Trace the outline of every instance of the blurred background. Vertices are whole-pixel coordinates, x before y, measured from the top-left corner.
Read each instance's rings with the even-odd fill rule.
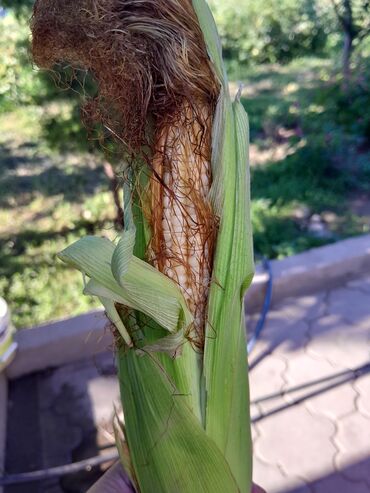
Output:
[[[370,0],[265,0],[262,5],[260,0],[212,0],[211,5],[221,34],[232,86],[244,85],[242,101],[249,114],[251,127],[251,161],[255,255],[278,258],[370,231]],[[81,313],[94,306],[94,300],[82,295],[80,275],[56,260],[55,254],[83,234],[114,235],[122,214],[118,191],[119,163],[109,158],[95,142],[89,141],[79,119],[80,98],[93,87],[84,73],[69,89],[68,77],[41,73],[33,67],[29,51],[30,35],[28,26],[33,2],[29,0],[0,0],[0,295],[8,301],[16,328],[23,328],[53,319]]]

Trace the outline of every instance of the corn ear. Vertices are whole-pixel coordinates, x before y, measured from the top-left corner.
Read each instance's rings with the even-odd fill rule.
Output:
[[[149,167],[150,178],[143,173],[129,178],[131,189],[125,184],[124,197],[125,229],[117,244],[102,238],[85,237],[59,254],[62,260],[77,268],[89,278],[84,293],[98,296],[119,333],[117,362],[125,420],[125,434],[130,455],[121,446],[122,461],[131,472],[137,491],[144,493],[251,493],[251,443],[249,417],[249,399],[243,298],[254,272],[251,227],[249,215],[248,118],[238,98],[233,102],[230,97],[219,37],[210,11],[204,0],[139,0],[127,0],[127,4],[118,2],[122,16],[113,16],[114,22],[124,19],[135,33],[134,40],[146,35],[159,45],[164,43],[169,62],[157,60],[165,75],[166,84],[156,84],[150,97],[165,114],[154,113],[159,123],[151,136],[154,155]],[[169,278],[169,271],[191,271],[191,243],[197,233],[212,237],[212,256],[207,264],[212,270],[200,280],[207,300],[197,321],[193,289],[189,289],[189,280],[178,274],[176,283]],[[140,64],[138,72],[144,79],[145,53],[128,35],[129,30],[116,33],[128,41]],[[203,189],[190,175],[195,162],[207,169],[209,180]],[[192,214],[192,192],[206,189],[199,206],[208,210],[206,222],[201,214]],[[161,226],[164,216],[168,221],[181,214],[181,231]],[[124,90],[116,80],[107,82],[101,73],[102,89]],[[172,88],[170,76],[175,77],[179,71],[179,92],[170,90],[168,99],[162,89]],[[159,197],[172,200],[172,209],[154,209]],[[185,38],[176,38],[174,27],[179,16],[184,25]],[[185,246],[185,225],[191,222],[196,232]],[[199,66],[193,67],[187,44],[198,54]],[[72,49],[72,62],[79,58],[86,64],[85,52]],[[143,95],[139,93],[131,100],[126,93],[122,101],[137,103]],[[206,49],[198,51],[195,40],[204,41]],[[151,15],[140,18],[143,3]],[[161,256],[170,267],[167,271],[160,265]],[[105,62],[104,54],[97,62],[97,71]],[[194,325],[198,325],[197,338],[191,337]],[[190,85],[185,97],[182,83]],[[94,32],[104,47],[98,28]],[[150,199],[140,196],[143,190],[148,193]],[[208,143],[212,123],[212,145]],[[149,202],[153,210],[143,212]],[[87,59],[88,67],[97,60]],[[193,100],[189,97],[193,92],[198,96]],[[122,68],[117,61],[118,74]],[[179,68],[184,67],[184,78]]]

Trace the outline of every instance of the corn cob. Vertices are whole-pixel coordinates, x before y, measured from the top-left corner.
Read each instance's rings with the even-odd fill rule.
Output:
[[[175,122],[164,122],[158,132],[156,151],[153,161],[154,176],[151,181],[151,194],[152,205],[151,223],[153,235],[151,245],[155,267],[177,283],[183,294],[194,317],[194,325],[191,337],[199,349],[203,350],[205,321],[208,293],[212,269],[212,260],[216,223],[209,199],[211,184],[211,143],[210,138],[211,116],[206,105],[202,105],[199,110],[200,116],[198,121],[194,114],[194,110],[186,102]]]

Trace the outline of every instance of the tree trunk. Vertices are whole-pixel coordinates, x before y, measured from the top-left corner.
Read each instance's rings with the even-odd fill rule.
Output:
[[[343,59],[343,88],[344,92],[348,91],[350,82],[351,74],[351,58],[353,46],[353,42],[355,37],[355,30],[353,18],[352,1],[350,0],[343,0],[343,4],[344,12],[343,16],[341,20],[343,26],[344,34]]]
[[[116,211],[116,216],[114,221],[117,229],[121,230],[123,226],[123,214],[122,199],[120,195],[120,184],[117,176],[112,165],[108,161],[104,161],[103,166],[105,174],[109,180],[110,186],[112,193]]]
[[[343,58],[342,64],[343,74],[343,88],[346,93],[349,89],[349,85],[351,76],[351,58],[353,46],[353,38],[350,32],[345,31],[344,35]]]

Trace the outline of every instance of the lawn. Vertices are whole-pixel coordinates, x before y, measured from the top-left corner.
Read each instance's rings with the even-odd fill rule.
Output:
[[[253,215],[256,255],[278,258],[345,237],[369,231],[370,128],[361,116],[361,101],[355,113],[352,99],[350,105],[340,100],[338,83],[329,61],[321,59],[303,59],[285,66],[263,66],[234,74],[234,79],[245,83],[242,100],[250,116],[252,177]],[[52,150],[43,137],[40,122],[44,109],[34,106],[26,106],[16,111],[0,115],[0,294],[9,302],[16,327],[28,327],[45,321],[83,312],[95,306],[93,300],[81,294],[82,280],[78,273],[67,268],[56,259],[56,253],[84,234],[99,234],[114,238],[116,234],[113,227],[114,209],[108,182],[99,159],[88,153],[58,153]]]
[[[13,321],[17,327],[27,327],[49,320],[84,312],[97,305],[94,299],[82,295],[82,278],[76,271],[65,267],[56,257],[56,253],[84,234],[99,234],[114,238],[113,222],[114,210],[107,180],[100,165],[93,156],[86,154],[75,155],[67,154],[61,156],[54,153],[41,141],[39,124],[40,108],[29,107],[0,117],[0,293],[10,304]]]
[[[364,110],[370,103],[370,91],[351,91],[348,96],[342,95],[339,82],[330,60],[305,58],[284,66],[264,66],[237,75],[245,85],[243,92],[243,103],[250,117],[251,137],[251,169],[255,249],[257,253],[273,258],[279,258],[346,237],[368,232],[370,216],[370,117]]]

